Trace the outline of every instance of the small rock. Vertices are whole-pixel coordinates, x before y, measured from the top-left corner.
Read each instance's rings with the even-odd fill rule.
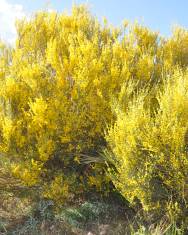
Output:
[[[99,234],[102,235],[108,235],[110,231],[110,225],[107,224],[103,224],[99,226]]]
[[[91,232],[88,232],[87,235],[96,235]]]

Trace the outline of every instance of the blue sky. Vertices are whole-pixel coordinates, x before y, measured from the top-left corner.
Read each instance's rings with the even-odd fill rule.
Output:
[[[44,0],[0,0],[0,36],[4,33],[4,38],[10,36],[9,27],[12,27],[10,30],[12,30],[12,35],[16,33],[14,32],[13,25],[15,18],[20,18],[24,15],[28,15],[37,10],[45,9],[48,7],[59,11],[60,12],[66,9],[70,11],[73,2],[78,3],[76,4],[88,2],[94,15],[101,17],[105,16],[109,21],[115,25],[119,25],[125,18],[131,21],[138,20],[143,22],[147,26],[156,31],[160,31],[162,35],[169,36],[172,26],[176,24],[180,25],[188,29],[188,0],[146,0],[90,0],[86,1],[76,0],[75,1],[69,0],[50,0],[52,1]],[[6,3],[9,7],[10,14],[8,14],[7,19],[8,23],[6,24],[9,26],[5,28],[6,15],[6,8],[3,13],[3,4],[5,9]],[[1,22],[1,18],[3,18],[3,23]],[[3,30],[7,30],[6,34]],[[10,20],[11,16],[13,18]],[[3,14],[4,17],[1,16]]]

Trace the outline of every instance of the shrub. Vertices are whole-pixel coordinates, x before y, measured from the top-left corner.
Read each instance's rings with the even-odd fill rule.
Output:
[[[184,73],[180,71],[176,71],[173,76],[164,79],[162,87],[157,90],[155,99],[151,98],[152,106],[157,108],[153,111],[149,108],[152,107],[145,104],[149,101],[144,98],[150,94],[148,90],[143,90],[134,94],[133,99],[128,102],[126,109],[118,108],[116,110],[117,119],[114,125],[111,126],[106,134],[106,138],[109,147],[108,151],[112,151],[109,155],[109,160],[114,167],[109,170],[111,178],[115,186],[125,198],[132,202],[138,198],[146,211],[158,210],[162,213],[166,212],[170,213],[173,212],[174,216],[180,213],[187,213],[188,193],[188,171],[187,142],[188,124],[187,120],[188,116],[188,72]]]
[[[28,186],[36,185],[42,187],[42,195],[51,199],[55,199],[60,204],[74,197],[75,191],[79,194],[92,188],[102,191],[107,190],[109,179],[104,173],[104,165],[100,163],[94,163],[84,166],[80,164],[86,156],[95,158],[102,147],[106,146],[104,131],[107,125],[114,122],[115,116],[111,109],[110,103],[112,94],[116,96],[122,89],[122,84],[130,80],[137,81],[136,89],[149,84],[150,89],[159,81],[161,82],[163,73],[169,73],[178,64],[182,65],[179,60],[185,51],[182,45],[186,45],[187,33],[182,33],[178,39],[164,40],[157,34],[138,24],[129,25],[125,24],[119,28],[110,26],[106,21],[102,24],[94,17],[90,13],[87,8],[82,6],[72,8],[72,14],[40,12],[30,19],[17,22],[18,37],[15,47],[9,50],[6,46],[0,46],[0,153],[4,154],[11,163],[11,170],[16,178],[21,179],[24,184]],[[173,55],[178,59],[173,60]],[[178,49],[175,47],[177,41]]]

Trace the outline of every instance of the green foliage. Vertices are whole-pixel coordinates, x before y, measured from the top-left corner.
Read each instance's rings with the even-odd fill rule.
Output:
[[[104,217],[113,212],[113,208],[110,208],[110,205],[100,202],[93,202],[95,203],[88,202],[84,202],[80,207],[76,208],[70,208],[63,210],[60,216],[60,217],[73,226],[80,227],[85,227],[89,224],[95,223],[99,220],[104,220]]]

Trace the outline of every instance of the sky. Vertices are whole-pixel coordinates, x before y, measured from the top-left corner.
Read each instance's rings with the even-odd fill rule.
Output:
[[[16,37],[15,20],[26,16],[27,17],[33,14],[34,11],[45,9],[51,9],[56,10],[59,12],[66,10],[70,11],[72,4],[74,3],[78,4],[87,2],[89,5],[93,14],[99,18],[106,17],[110,23],[116,25],[120,25],[123,20],[125,19],[133,22],[137,20],[150,28],[155,31],[159,31],[163,36],[169,36],[173,25],[179,25],[184,27],[188,29],[188,16],[187,12],[188,8],[188,0],[87,0],[83,1],[79,0],[34,0],[0,0],[0,38],[9,42],[13,43]]]

